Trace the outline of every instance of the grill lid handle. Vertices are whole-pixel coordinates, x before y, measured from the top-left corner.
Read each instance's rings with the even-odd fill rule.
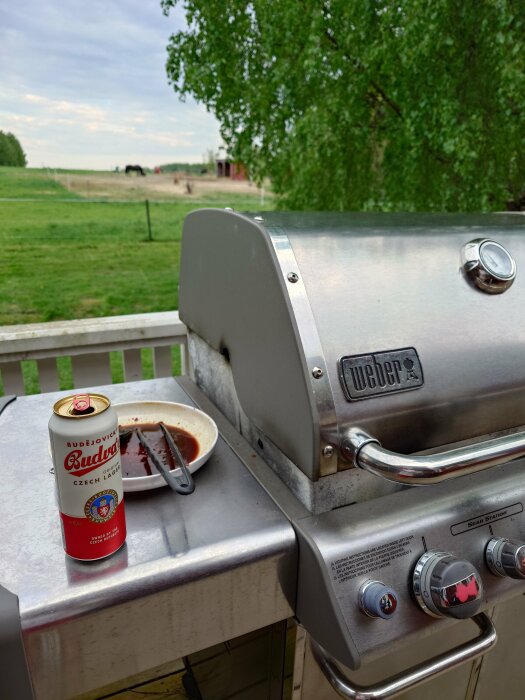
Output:
[[[341,446],[343,455],[357,466],[374,474],[395,482],[415,485],[441,482],[453,478],[481,471],[507,462],[525,455],[525,432],[519,432],[429,455],[404,455],[390,451],[382,447],[379,441],[358,427],[349,428],[342,441]]]
[[[312,651],[317,662],[328,681],[341,697],[353,700],[384,700],[394,697],[431,679],[487,652],[494,646],[497,640],[496,631],[489,617],[483,612],[471,618],[481,630],[481,634],[477,637],[448,651],[374,685],[362,686],[353,683],[345,676],[338,666],[336,661],[315,641],[311,640]]]

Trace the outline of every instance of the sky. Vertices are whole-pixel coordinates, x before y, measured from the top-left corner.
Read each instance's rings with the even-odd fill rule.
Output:
[[[202,162],[209,149],[217,150],[221,143],[218,124],[213,116],[189,98],[183,104],[168,83],[165,68],[169,36],[184,26],[184,15],[178,7],[165,17],[157,0],[5,0],[0,5],[0,130],[14,133],[22,144],[30,167],[112,169],[131,163],[149,167],[170,162]]]

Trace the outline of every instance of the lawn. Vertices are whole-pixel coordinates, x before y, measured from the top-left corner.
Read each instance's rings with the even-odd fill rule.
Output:
[[[76,195],[71,193],[51,177],[47,170],[40,170],[10,167],[0,167],[0,198],[37,198],[41,199],[56,198],[76,198]]]
[[[185,216],[194,209],[205,206],[223,207],[232,206],[238,210],[261,210],[258,194],[213,193],[206,199],[186,201],[181,199],[167,202],[149,202],[153,241],[149,240],[145,201],[116,202],[112,201],[94,202],[75,197],[51,177],[42,172],[11,168],[0,168],[0,196],[10,201],[0,201],[0,325],[171,310],[178,308],[178,276],[182,227]],[[263,208],[274,208],[271,197]],[[28,196],[32,201],[23,201]]]
[[[149,241],[144,202],[121,203],[65,202],[46,201],[42,202],[0,202],[0,325],[176,309],[178,302],[177,289],[181,231],[185,215],[196,207],[186,203],[149,204],[153,240]]]

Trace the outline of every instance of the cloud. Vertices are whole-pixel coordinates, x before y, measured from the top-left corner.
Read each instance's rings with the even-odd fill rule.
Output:
[[[0,64],[9,66],[9,70],[2,73],[2,91],[0,95],[0,129],[14,131],[21,141],[32,166],[43,162],[56,167],[100,167],[101,152],[108,160],[106,167],[125,161],[133,156],[149,166],[175,160],[200,161],[207,148],[217,149],[220,144],[218,123],[206,110],[192,101],[180,102],[167,82],[165,73],[166,47],[170,34],[180,28],[183,19],[179,10],[167,18],[163,16],[158,0],[122,0],[118,3],[109,3],[105,0],[71,0],[67,3],[57,0],[23,0],[3,7],[4,20],[0,29]]]

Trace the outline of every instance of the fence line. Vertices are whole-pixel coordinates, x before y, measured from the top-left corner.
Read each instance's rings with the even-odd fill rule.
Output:
[[[89,203],[112,204],[131,204],[144,205],[145,199],[106,199],[84,198],[18,198],[0,197],[0,203],[5,202],[36,203],[73,203],[78,204]],[[152,204],[190,204],[211,206],[216,203],[207,199],[186,199],[182,197],[178,197],[173,199],[147,199]],[[223,208],[220,202],[217,202],[217,208]],[[254,195],[246,195],[248,197]]]

